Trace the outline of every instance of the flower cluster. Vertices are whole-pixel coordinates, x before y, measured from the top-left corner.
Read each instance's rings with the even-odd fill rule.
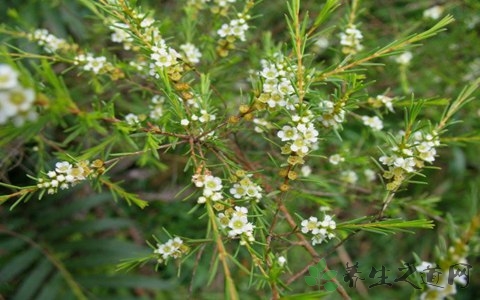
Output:
[[[335,237],[333,231],[336,227],[336,223],[330,215],[325,215],[323,220],[319,221],[317,217],[313,217],[313,216],[308,219],[303,220],[301,223],[302,229],[301,227],[301,232],[305,234],[310,233],[313,235],[312,240],[312,245],[321,244],[322,242]]]
[[[406,178],[407,175],[412,173],[423,167],[425,162],[432,163],[435,159],[436,151],[436,147],[440,145],[440,141],[436,132],[428,133],[418,131],[413,134],[413,143],[409,144],[403,144],[399,146],[395,146],[391,149],[394,154],[390,156],[384,155],[379,158],[380,162],[388,167],[388,170],[384,171],[383,176],[384,178],[392,180],[391,182],[387,184],[387,190],[396,190]]]
[[[66,189],[77,184],[78,183],[89,178],[95,177],[103,173],[105,169],[102,160],[96,160],[91,163],[87,161],[82,161],[78,162],[74,165],[66,161],[57,162],[55,166],[55,170],[48,171],[45,178],[37,178],[37,187],[40,189],[46,189],[48,194],[53,194],[57,192],[59,188],[62,189]]]
[[[245,36],[245,32],[247,31],[249,27],[247,23],[249,16],[243,16],[240,14],[238,19],[231,20],[228,24],[223,24],[217,33],[220,37],[224,38],[230,42],[234,42],[238,37],[242,42],[246,40]]]
[[[303,116],[296,115],[292,116],[292,121],[296,124],[293,126],[286,125],[276,134],[283,142],[287,142],[286,145],[282,147],[282,153],[286,154],[290,154],[294,153],[294,156],[302,158],[311,150],[317,148],[317,144],[319,132],[315,128],[313,122],[313,114],[308,110],[304,110],[305,115]],[[294,165],[295,163],[290,163]],[[296,163],[299,163],[297,160]]]
[[[290,110],[296,109],[295,108],[294,104],[298,103],[298,99],[295,95],[295,91],[291,81],[295,75],[295,68],[289,65],[281,54],[276,54],[274,57],[274,61],[261,60],[262,69],[259,74],[263,80],[262,92],[257,99],[257,101],[271,108],[279,107],[283,108],[284,107]]]
[[[137,51],[139,48],[133,44],[134,40],[134,36],[137,35],[146,42],[152,43],[152,44],[156,41],[161,39],[160,33],[157,27],[153,26],[155,22],[154,18],[147,16],[147,14],[138,11],[134,9],[131,11],[129,16],[131,19],[128,24],[121,22],[112,21],[109,28],[112,32],[111,37],[112,42],[119,43],[123,44],[123,48],[126,50],[132,50]]]
[[[149,75],[159,79],[165,68],[170,79],[177,81],[181,79],[181,74],[184,70],[182,64],[178,63],[181,56],[176,50],[166,45],[165,41],[161,39],[156,42],[154,46],[151,48],[152,52],[150,56],[151,61],[149,66],[150,68]]]
[[[238,18],[232,20],[228,23],[223,24],[220,29],[217,30],[217,33],[221,38],[218,43],[216,50],[219,55],[223,57],[227,56],[230,50],[235,48],[234,43],[238,38],[242,41],[245,41],[246,39],[245,33],[249,28],[247,21],[250,17],[249,15],[238,14]]]
[[[10,118],[14,125],[18,127],[23,125],[27,121],[34,121],[38,118],[38,114],[34,109],[35,93],[33,89],[23,87],[18,80],[19,74],[17,71],[7,64],[0,64],[0,125],[6,123]]]
[[[198,48],[194,45],[190,43],[181,44],[180,49],[183,51],[184,55],[182,55],[183,59],[188,62],[192,64],[198,64],[202,55]]]
[[[340,33],[340,43],[343,47],[342,52],[346,54],[354,54],[363,49],[363,46],[361,45],[361,41],[363,38],[362,32],[358,30],[355,25],[351,24],[345,29],[345,32]]]
[[[153,120],[159,120],[163,115],[164,109],[163,105],[165,100],[164,98],[158,95],[154,95],[151,100],[151,104],[149,106],[149,118]]]
[[[329,100],[324,100],[320,102],[319,107],[321,111],[321,115],[317,118],[325,127],[329,127],[338,128],[340,124],[344,121],[345,117],[344,102],[340,101],[335,103]]]
[[[81,65],[83,70],[88,71],[90,71],[96,74],[102,73],[108,71],[112,67],[111,65],[104,56],[95,57],[92,53],[88,53],[86,54],[80,54],[75,57],[74,62],[75,65]]]
[[[235,174],[239,182],[234,183],[233,187],[230,189],[230,193],[232,194],[235,199],[254,199],[258,202],[262,197],[261,192],[262,192],[262,188],[253,182],[252,183],[251,178],[252,174],[247,174],[243,171],[238,170]]]
[[[189,252],[189,247],[184,244],[182,238],[177,237],[168,240],[166,243],[161,244],[157,242],[157,247],[153,253],[158,255],[158,263],[167,262],[169,258],[177,259]]]
[[[263,118],[254,118],[253,121],[254,125],[255,123],[254,131],[258,133],[262,133],[269,130],[274,128],[272,123]]]
[[[364,125],[369,127],[376,131],[379,131],[383,129],[383,123],[381,119],[377,116],[370,117],[368,116],[362,116],[361,118],[363,122]]]
[[[222,200],[223,196],[221,192],[223,187],[221,179],[219,177],[215,177],[209,174],[204,175],[196,174],[192,176],[192,181],[195,185],[195,186],[199,188],[203,188],[202,196],[198,197],[197,203],[202,204],[207,202],[207,200],[216,201]]]
[[[177,60],[180,56],[178,52],[172,48],[166,45],[164,40],[160,40],[156,45],[152,47],[152,53],[150,57],[155,66],[162,68],[169,67],[176,64]]]
[[[186,5],[191,5],[197,9],[201,9],[205,8],[207,3],[209,3],[213,2],[211,6],[210,7],[211,12],[217,14],[222,15],[222,16],[227,14],[228,9],[230,5],[236,2],[236,0],[189,0]]]
[[[199,114],[192,114],[191,119],[194,121],[198,121],[201,123],[207,123],[216,120],[216,116],[212,113],[207,113],[209,112],[205,109],[200,109]]]
[[[36,29],[33,33],[29,35],[29,39],[36,41],[38,45],[42,47],[46,52],[51,53],[55,52],[59,50],[67,50],[72,47],[63,39],[59,38],[52,34],[46,29]]]
[[[125,121],[127,124],[131,126],[135,126],[139,124],[140,122],[140,120],[138,116],[132,113],[130,113],[125,116]]]
[[[384,106],[391,112],[394,112],[393,105],[392,101],[394,100],[390,97],[383,95],[377,95],[375,98],[371,97],[368,99],[368,103],[373,106],[371,107],[378,108]]]
[[[423,276],[431,276],[432,272],[436,276],[435,280],[431,280],[435,284],[426,284],[427,289],[420,295],[420,300],[435,300],[448,298],[448,299],[457,293],[457,284],[465,288],[468,283],[468,278],[466,273],[461,268],[457,269],[452,266],[444,269],[437,265],[423,260],[420,265],[416,266],[416,270],[421,273],[424,273]],[[467,262],[463,257],[456,266],[463,266],[467,265]],[[453,274],[457,276],[452,276],[452,279],[449,278]]]
[[[127,24],[119,22],[114,22],[113,24],[109,26],[110,30],[112,30],[111,38],[112,42],[119,43],[123,44],[123,48],[126,50],[130,50],[134,47],[132,43],[134,40],[129,30],[129,26]]]
[[[227,230],[229,238],[241,237],[241,244],[245,244],[254,241],[253,230],[255,226],[249,222],[247,217],[248,213],[248,209],[246,207],[236,206],[234,209],[230,208],[223,213],[218,213],[218,219],[222,229]]]

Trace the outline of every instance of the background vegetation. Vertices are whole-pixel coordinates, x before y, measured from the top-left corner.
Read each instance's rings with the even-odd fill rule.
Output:
[[[185,154],[185,148],[178,147],[156,159],[153,155],[123,159],[107,172],[110,182],[121,182],[127,191],[148,202],[148,207],[141,209],[122,200],[122,192],[117,200],[108,189],[83,183],[53,195],[46,195],[39,201],[34,197],[11,208],[16,199],[10,199],[0,206],[0,299],[186,299],[224,299],[223,274],[212,275],[212,265],[218,254],[212,245],[198,249],[182,262],[172,261],[155,269],[155,260],[128,271],[117,269],[124,259],[149,256],[153,250],[145,241],[155,244],[152,234],[164,241],[169,238],[164,230],[192,239],[203,239],[209,223],[194,207],[192,193],[190,162]],[[456,299],[479,299],[480,283],[476,274],[479,261],[477,222],[480,179],[480,162],[478,155],[480,105],[477,90],[475,100],[466,104],[453,118],[459,122],[449,127],[441,142],[449,147],[437,148],[436,169],[426,169],[421,180],[427,184],[411,184],[398,192],[387,213],[393,217],[409,220],[418,218],[432,220],[435,228],[383,235],[361,230],[341,245],[330,243],[318,248],[319,253],[326,254],[328,268],[338,271],[337,279],[352,299],[404,299],[422,294],[406,283],[367,288],[378,280],[367,278],[371,268],[387,267],[391,282],[404,261],[435,260],[456,240],[473,230],[469,240],[468,263],[473,266],[469,287],[457,291]],[[359,67],[358,73],[365,77],[365,84],[357,96],[366,100],[371,95],[387,94],[396,97],[395,112],[384,119],[384,126],[394,128],[403,122],[403,111],[409,107],[411,97],[427,100],[421,113],[424,119],[439,120],[447,104],[480,76],[480,3],[474,0],[430,1],[386,0],[382,1],[360,1],[355,22],[364,34],[362,42],[365,49],[376,49],[406,35],[426,30],[439,21],[424,17],[424,11],[437,4],[443,8],[442,16],[449,14],[456,18],[445,31],[409,49],[414,56],[408,65],[397,64],[392,56],[379,58],[372,65]],[[117,82],[105,77],[70,72],[71,66],[66,63],[49,64],[45,60],[8,55],[7,53],[43,53],[38,45],[11,32],[30,32],[37,28],[46,28],[55,35],[102,53],[109,49],[125,61],[130,54],[109,40],[111,30],[97,19],[86,1],[48,0],[0,1],[0,38],[3,45],[0,63],[15,64],[31,77],[23,80],[37,86],[43,95],[74,99],[77,106],[92,111],[104,105],[104,99],[115,99],[117,114],[124,115],[128,112],[142,113],[147,93],[142,88],[134,89],[128,80]],[[97,117],[92,116],[81,118],[72,112],[54,111],[61,106],[52,105],[52,120],[40,117],[35,126],[25,126],[19,129],[0,124],[0,181],[11,186],[27,186],[35,184],[26,174],[36,177],[40,171],[50,170],[60,158],[69,158],[62,150],[67,144],[72,155],[101,156],[126,149],[121,144],[106,150],[100,145],[110,137]],[[358,121],[344,128],[339,139],[328,137],[329,144],[322,146],[322,153],[308,160],[314,177],[290,192],[292,198],[305,200],[288,202],[289,210],[304,218],[318,213],[319,206],[329,205],[338,223],[374,213],[381,205],[382,193],[376,191],[383,181],[363,182],[353,187],[341,182],[338,175],[352,165],[360,170],[371,163],[367,157],[357,155],[367,153],[378,158],[380,153],[373,142],[376,138]],[[258,70],[267,50],[290,43],[286,1],[263,1],[256,4],[249,13],[252,17],[247,42],[239,44],[236,53],[224,59],[216,57],[214,46],[202,53],[211,63],[203,68],[209,70],[212,85],[219,91],[229,91],[222,98],[236,103],[245,100],[239,90],[250,92],[252,84],[244,76],[251,69]],[[309,48],[310,61],[326,68],[340,63],[345,57],[339,45],[339,34],[348,22],[348,15],[352,8],[350,1],[340,1],[340,5],[323,25],[319,35],[328,45]],[[137,1],[145,10],[154,12],[170,42],[189,40],[184,8],[187,1],[146,1]],[[317,291],[318,287],[309,287],[304,280],[305,273],[292,283],[287,281],[311,260],[304,249],[291,249],[279,241],[277,246],[287,258],[288,268],[281,276],[286,284],[286,296]],[[243,299],[261,299],[273,297],[266,284],[252,285],[252,278],[232,265],[236,286]],[[265,159],[264,150],[272,146],[237,127],[233,139],[242,146],[238,151],[250,153],[253,161]],[[357,288],[351,288],[343,279],[346,262],[359,262],[361,274],[366,280],[357,282]],[[319,12],[326,1],[301,1],[302,12]],[[200,14],[197,20],[203,28],[210,28],[221,21]],[[339,168],[328,163],[328,156],[339,152],[346,160]],[[216,115],[225,116],[236,114],[239,106],[226,105]],[[250,257],[241,251],[236,258],[248,270]],[[278,231],[289,231],[286,220],[280,218]],[[1,186],[0,193],[5,196],[12,192],[10,186]],[[277,185],[279,181],[271,171],[269,184]],[[321,294],[303,295],[290,299],[307,299]],[[339,299],[337,292],[324,296],[329,299]],[[206,35],[198,43],[209,44]],[[268,28],[272,35],[259,34]],[[60,94],[64,86],[69,94]],[[320,91],[329,95],[333,90]]]

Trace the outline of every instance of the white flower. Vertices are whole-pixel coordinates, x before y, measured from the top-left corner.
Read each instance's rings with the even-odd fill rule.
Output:
[[[356,173],[354,172],[355,171],[349,170],[341,173],[340,178],[343,181],[350,184],[354,184],[358,181],[358,177]]]
[[[190,43],[188,43],[181,45],[180,48],[185,54],[184,56],[185,60],[193,64],[196,64],[200,62],[200,59],[202,55],[198,49],[194,45]]]
[[[151,26],[155,21],[156,20],[150,17],[147,17],[145,18],[141,21],[140,26],[143,28],[147,28]]]
[[[23,88],[18,86],[4,91],[0,91],[0,106],[4,115],[8,117],[14,116],[20,112],[25,112],[29,110],[33,104],[35,97],[35,93],[33,89]]]
[[[136,125],[140,123],[138,116],[132,113],[130,113],[125,116],[125,121],[126,121],[128,125],[132,126]]]
[[[394,160],[393,165],[400,168],[404,169],[406,172],[410,173],[414,171],[414,168],[416,164],[414,158],[410,157],[407,158],[399,157]]]
[[[320,49],[320,50],[324,50],[324,49],[328,48],[329,44],[329,42],[327,38],[323,37],[319,37],[315,42],[314,45]]]
[[[395,58],[395,60],[396,62],[401,65],[405,65],[409,64],[412,58],[413,58],[413,54],[409,51],[407,51]]]
[[[261,76],[267,79],[273,80],[280,76],[279,75],[278,71],[275,66],[276,65],[269,65],[265,67],[264,67],[262,71],[260,73]]]
[[[180,123],[182,126],[188,126],[190,122],[189,121],[188,119],[182,119]]]
[[[38,42],[38,45],[42,46],[46,52],[52,53],[64,47],[67,47],[68,45],[65,40],[59,38],[50,33],[45,29],[38,29],[34,31],[34,32],[30,37]]]
[[[308,177],[312,172],[312,171],[311,167],[307,165],[304,165],[302,166],[300,171],[303,177]]]
[[[334,165],[338,165],[339,163],[344,161],[345,160],[342,156],[338,154],[334,154],[329,157],[329,162]]]
[[[202,123],[206,123],[212,121],[213,121],[217,118],[216,117],[214,114],[210,114],[206,111],[208,110],[201,109],[203,110],[200,110],[200,117],[198,117],[198,120]],[[193,120],[193,117],[192,118]]]
[[[131,48],[131,43],[133,42],[133,38],[130,34],[129,29],[127,24],[116,22],[118,23],[113,23],[110,27],[110,28],[113,32],[111,35],[111,40],[116,43],[123,43],[123,45],[125,50],[130,50]]]
[[[18,108],[10,101],[10,93],[0,91],[0,124],[4,124],[9,118],[13,116],[18,112]]]
[[[365,169],[364,172],[364,174],[368,181],[375,181],[376,177],[376,175],[375,171],[374,171],[370,169]]]
[[[177,51],[171,48],[166,46],[164,41],[162,40],[157,43],[157,45],[152,47],[152,52],[153,52],[150,56],[150,57],[154,64],[155,65],[162,68],[167,67],[169,67],[176,64],[177,62],[177,58],[181,58]]]
[[[223,186],[222,185],[221,180],[219,177],[215,177],[210,175],[205,175],[204,180],[204,184],[203,185],[205,190],[215,191],[219,191],[221,190]]]
[[[98,57],[95,57],[90,53],[85,54],[80,54],[75,57],[75,64],[83,64],[82,68],[86,71],[91,71],[96,74],[97,74],[106,68],[107,64],[108,66],[109,64],[107,61],[106,57],[102,56]]]
[[[383,122],[376,116],[371,117],[367,116],[362,116],[362,120],[364,124],[364,125],[368,126],[377,131],[380,131],[382,128],[383,130]]]
[[[442,6],[436,5],[427,9],[423,12],[423,17],[426,18],[434,19],[435,20],[439,18],[443,13],[444,9]]]
[[[325,240],[334,238],[335,236],[332,230],[336,229],[336,223],[333,219],[333,217],[329,215],[325,215],[324,219],[320,223],[316,217],[311,217],[307,220],[303,220],[301,224],[302,227],[301,230],[304,234],[310,232],[313,234],[312,241],[312,245],[320,244]]]
[[[65,161],[61,161],[63,162],[57,162],[55,166],[56,167],[55,170],[57,173],[66,173],[71,170],[72,166],[69,162]]]
[[[299,152],[302,154],[304,154],[308,152],[309,150],[308,145],[309,145],[303,138],[299,137],[292,143],[290,147],[291,151],[295,152]]]
[[[361,45],[361,41],[363,37],[362,33],[354,26],[356,25],[350,25],[345,31],[344,33],[340,33],[340,44],[345,47],[348,48],[344,50],[345,53],[349,53],[359,51],[363,49],[363,46]]]
[[[246,29],[247,31],[249,27],[245,19],[242,18],[238,19],[231,20],[229,24],[223,24],[219,30],[217,32],[218,35],[223,38],[229,36],[233,36],[238,38],[242,41],[245,41],[245,35]]]
[[[277,261],[280,267],[284,267],[285,264],[287,260],[286,259],[284,256],[279,256],[277,259]]]
[[[10,89],[16,87],[18,84],[18,76],[19,76],[18,72],[8,65],[6,64],[0,64],[0,89]]]
[[[302,228],[301,229],[302,233],[305,233],[312,232],[313,234],[318,233],[319,228],[318,228],[320,224],[317,218],[315,217],[311,217],[307,220],[303,220],[301,223]]]
[[[282,141],[286,141],[295,140],[298,138],[298,132],[296,128],[289,126],[285,125],[287,126],[283,126],[282,130],[280,130],[277,134],[278,137],[281,138]]]
[[[377,95],[376,99],[385,105],[389,111],[394,112],[393,108],[393,104],[392,103],[393,99],[390,97],[383,95]]]
[[[235,197],[233,198],[239,199],[243,197],[246,193],[246,189],[241,185],[237,183],[230,189],[230,193]]]
[[[320,222],[320,225],[325,228],[330,229],[335,229],[336,227],[336,222],[334,221],[333,220],[332,216],[328,215],[325,215],[324,220]]]
[[[38,115],[37,112],[31,109],[30,110],[21,112],[18,112],[15,116],[14,115],[12,120],[13,124],[17,127],[20,127],[24,125],[27,121],[34,121],[38,119]],[[1,125],[1,120],[0,123]]]

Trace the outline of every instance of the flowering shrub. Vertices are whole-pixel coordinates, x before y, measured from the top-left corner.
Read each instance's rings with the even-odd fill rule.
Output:
[[[477,136],[466,136],[454,126],[475,95],[480,82],[477,70],[472,67],[463,77],[469,79],[433,95],[427,89],[436,82],[427,77],[417,91],[410,68],[421,57],[414,54],[420,43],[434,43],[446,29],[457,26],[446,5],[427,6],[421,13],[424,19],[413,34],[406,28],[392,36],[376,37],[367,20],[380,8],[358,1],[287,1],[277,14],[288,16],[278,29],[268,27],[267,15],[280,8],[267,1],[239,0],[217,1],[169,1],[165,4],[120,0],[80,0],[81,15],[89,20],[82,35],[71,34],[50,28],[31,28],[22,23],[1,25],[0,32],[11,46],[0,49],[0,144],[3,150],[0,205],[20,211],[34,205],[47,205],[48,198],[75,203],[109,192],[116,206],[74,215],[82,220],[107,219],[81,228],[112,228],[104,235],[141,244],[142,251],[126,253],[116,261],[118,269],[149,274],[153,264],[164,279],[171,279],[176,268],[183,289],[164,297],[195,297],[209,291],[227,299],[241,299],[250,293],[262,298],[301,297],[326,295],[331,289],[312,290],[301,282],[309,268],[337,253],[343,266],[355,259],[376,262],[375,254],[356,254],[353,248],[364,239],[370,240],[369,247],[386,250],[374,233],[387,235],[389,244],[401,244],[392,234],[422,233],[445,220],[435,206],[436,185],[430,185],[444,153],[441,149],[454,143],[479,140]],[[479,214],[459,221],[470,225],[466,235],[456,231],[451,219],[451,248],[412,256],[413,247],[396,262],[416,258],[418,272],[425,272],[426,260],[437,260],[445,274],[451,264],[467,263],[467,244],[475,240]],[[62,263],[61,248],[42,251],[62,273],[74,296],[85,300],[89,294],[108,297],[134,293],[136,287],[149,290],[137,281],[113,294],[98,288],[87,291]],[[438,299],[456,294],[455,284],[440,292],[427,286],[414,294],[423,299]],[[348,299],[358,291],[348,289],[339,278],[327,277],[336,289],[333,295]],[[106,222],[118,213],[142,225],[131,225],[129,235],[120,230],[121,222]],[[91,241],[90,231],[69,235],[67,241]],[[14,224],[2,231],[12,237],[20,237]],[[13,287],[16,276],[24,271],[20,269],[8,278]],[[369,296],[363,284],[359,282],[361,297]],[[394,68],[398,78],[389,76],[388,68]],[[12,247],[6,253],[13,260],[15,255]],[[165,194],[167,184],[174,190]],[[7,218],[11,212],[0,210]]]

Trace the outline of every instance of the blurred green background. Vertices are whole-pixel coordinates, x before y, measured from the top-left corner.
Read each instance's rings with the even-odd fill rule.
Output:
[[[155,272],[152,263],[128,273],[114,271],[119,260],[152,252],[144,243],[152,234],[160,235],[163,227],[168,228],[175,223],[175,231],[187,233],[191,238],[203,238],[206,220],[177,212],[190,210],[191,204],[179,201],[180,197],[176,195],[189,179],[183,176],[184,159],[172,154],[164,161],[165,169],[153,174],[129,165],[118,167],[112,177],[129,181],[128,188],[151,202],[144,211],[130,207],[122,202],[115,203],[108,193],[95,193],[83,185],[50,197],[20,205],[12,211],[5,205],[0,207],[0,299],[76,299],[75,289],[82,289],[89,299],[186,299],[190,294],[195,299],[223,299],[221,278],[206,286],[209,275],[209,263],[199,264],[192,277],[195,259],[187,260],[179,273],[174,262]],[[420,216],[435,219],[435,230],[420,230],[414,234],[399,234],[392,236],[381,236],[361,232],[328,257],[328,267],[339,272],[338,278],[353,299],[408,299],[414,291],[407,283],[395,284],[392,288],[380,287],[367,288],[376,281],[367,277],[372,267],[379,269],[382,265],[392,271],[390,281],[398,274],[402,261],[413,262],[413,251],[424,260],[432,259],[435,247],[462,233],[470,219],[477,213],[480,181],[480,166],[478,140],[480,125],[480,105],[478,99],[468,104],[455,118],[463,121],[450,128],[445,140],[451,147],[439,150],[439,159],[434,162],[441,170],[429,170],[425,179],[429,185],[411,185],[391,207],[406,218]],[[407,95],[412,92],[418,98],[455,98],[467,83],[480,76],[480,4],[477,0],[421,1],[384,0],[380,1],[361,1],[358,23],[365,37],[363,43],[368,50],[388,43],[406,32],[412,33],[427,29],[436,21],[423,18],[423,12],[434,4],[442,5],[445,14],[452,14],[457,21],[440,35],[423,42],[423,46],[411,49],[413,60],[404,71],[388,57],[377,62],[386,63],[366,70],[367,78],[374,81],[367,89],[370,95],[381,94],[388,90],[392,95]],[[0,2],[0,22],[22,29],[45,28],[59,37],[70,37],[79,44],[104,45],[107,32],[80,1],[4,0]],[[0,159],[0,181],[26,185],[32,183],[23,175],[31,169],[33,154],[28,144],[3,150],[8,155]],[[284,16],[286,9],[285,1],[262,1],[254,9],[252,15],[259,16],[252,21],[257,29],[271,29],[274,42],[288,41]],[[324,38],[330,43],[328,48],[318,50],[315,60],[327,65],[339,61],[338,28],[346,23],[347,3],[343,4],[325,26]],[[456,299],[480,299],[480,292],[478,247],[473,243],[468,261],[473,267],[469,287],[458,291]],[[137,1],[157,11],[156,17],[170,16],[165,28],[175,28],[172,20],[181,15],[182,1],[152,1]],[[358,261],[368,296],[343,282],[345,254],[354,262]],[[338,204],[337,217],[345,220],[368,212],[371,208],[360,204],[352,208],[347,196],[336,190]],[[237,284],[244,292],[242,299],[264,299],[269,294],[248,286],[248,276],[239,275]],[[26,51],[35,51],[37,47],[26,41],[0,36],[2,43],[8,43]],[[300,249],[288,257],[292,271],[301,268],[306,254]],[[417,199],[430,199],[429,211],[417,212],[412,204]],[[443,107],[430,106],[425,108],[425,114],[434,120],[440,117]],[[303,10],[317,11],[323,1],[302,1]],[[290,288],[296,292],[309,291],[309,287],[300,278]],[[353,130],[343,134],[352,138],[351,149],[361,137]],[[246,52],[258,55],[258,40],[253,41]],[[213,254],[212,247],[207,247],[201,262],[208,262]],[[316,209],[302,206],[297,209],[306,215]],[[65,80],[70,84],[77,80],[66,75]],[[467,137],[450,141],[448,137]],[[394,124],[403,120],[388,120]],[[339,295],[330,295],[331,300]]]

